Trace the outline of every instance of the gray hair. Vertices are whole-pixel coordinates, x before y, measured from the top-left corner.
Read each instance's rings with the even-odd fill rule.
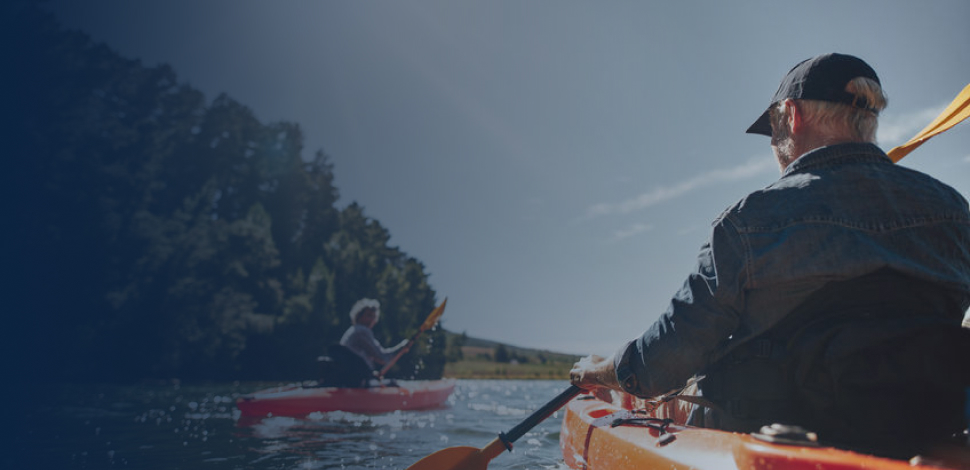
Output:
[[[832,137],[850,137],[855,141],[875,143],[878,124],[878,114],[888,105],[888,99],[880,85],[873,80],[862,77],[855,77],[846,86],[846,91],[866,100],[869,109],[856,108],[846,104],[815,100],[799,100],[804,106],[806,121],[811,124],[823,134]],[[777,112],[784,114],[784,102],[779,102]]]
[[[355,303],[351,309],[349,315],[352,323],[356,323],[357,318],[360,313],[366,309],[375,309],[375,316],[379,318],[380,312],[380,302],[376,300],[367,298],[362,298]]]

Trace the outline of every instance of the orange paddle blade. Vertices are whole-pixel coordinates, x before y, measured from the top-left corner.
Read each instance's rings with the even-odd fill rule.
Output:
[[[446,297],[441,304],[433,310],[422,324],[419,329],[411,338],[408,343],[409,348],[423,332],[433,327],[438,321],[442,315],[447,301]],[[377,374],[378,378],[383,379],[384,376],[391,368],[403,355],[407,348],[403,348],[390,360],[385,365]]]
[[[436,307],[418,329],[423,332],[433,327],[438,321],[443,314],[447,300],[447,296],[440,305]]]
[[[451,447],[433,453],[425,457],[407,468],[407,470],[443,470],[458,469],[457,465],[469,458],[480,450],[473,447]],[[484,469],[487,468],[487,463],[480,468]]]
[[[488,463],[506,449],[500,439],[496,439],[482,449],[471,447],[453,447],[444,449],[431,454],[408,467],[406,470],[486,470]]]
[[[531,429],[554,413],[582,391],[573,384],[548,403],[533,413],[507,433],[502,433],[485,447],[480,450],[469,447],[455,447],[436,452],[409,466],[406,470],[486,470],[488,462],[495,458],[507,449],[511,451],[512,443],[524,435]]]
[[[932,137],[941,133],[951,128],[968,117],[970,117],[970,84],[968,84],[954,99],[940,115],[914,137],[907,142],[894,148],[887,153],[893,162],[897,162],[913,150]]]

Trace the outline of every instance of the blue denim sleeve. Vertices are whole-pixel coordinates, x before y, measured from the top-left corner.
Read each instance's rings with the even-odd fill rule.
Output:
[[[642,335],[629,343],[614,356],[618,381],[626,392],[643,397],[657,396],[683,386],[686,381],[706,366],[716,348],[732,334],[739,324],[739,313],[743,306],[745,250],[740,234],[725,216],[715,224],[711,239],[700,251],[696,269],[689,275],[684,284],[674,296],[666,312]]]

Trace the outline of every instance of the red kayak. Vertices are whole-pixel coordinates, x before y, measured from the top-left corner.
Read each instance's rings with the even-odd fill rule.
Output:
[[[424,381],[397,381],[396,386],[378,386],[366,388],[305,387],[299,385],[270,388],[240,397],[236,404],[242,415],[252,417],[277,416],[303,417],[314,412],[342,411],[356,413],[374,414],[390,412],[398,410],[412,410],[432,408],[440,406],[448,399],[455,387],[455,380],[451,379]]]

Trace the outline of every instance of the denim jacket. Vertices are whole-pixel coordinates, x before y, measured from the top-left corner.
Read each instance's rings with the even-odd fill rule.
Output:
[[[958,326],[970,302],[970,212],[967,201],[954,189],[922,173],[894,164],[875,144],[853,143],[823,147],[807,153],[788,166],[779,181],[748,195],[724,211],[714,222],[710,240],[701,247],[696,268],[673,298],[666,312],[640,337],[626,344],[614,357],[618,381],[627,392],[644,397],[655,396],[683,386],[684,382],[736,346],[772,327],[827,282],[852,279],[885,267],[945,287],[954,298],[950,305],[962,306],[962,310],[942,313]]]

